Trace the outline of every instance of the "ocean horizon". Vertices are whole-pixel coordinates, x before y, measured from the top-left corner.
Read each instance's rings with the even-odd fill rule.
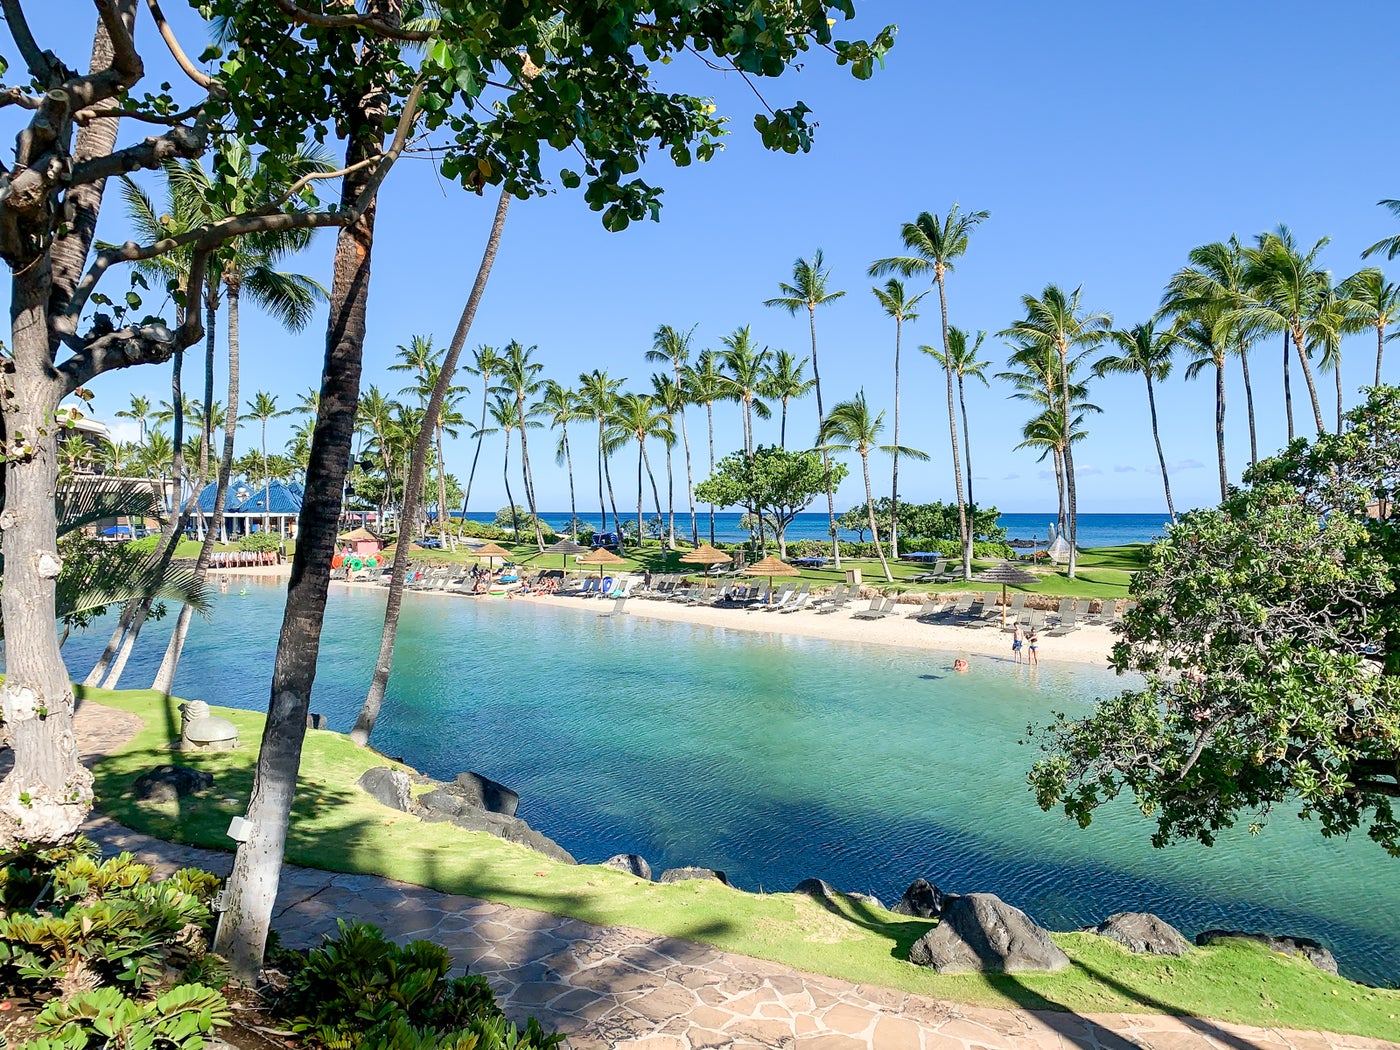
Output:
[[[1164,513],[1079,513],[1077,538],[1079,547],[1098,547],[1150,541],[1164,535],[1169,519]],[[1010,539],[1046,541],[1057,512],[1049,512],[1000,514],[998,521]],[[807,512],[799,515],[788,528],[786,538],[789,543],[801,540],[826,540],[828,536],[828,519],[825,512]],[[747,540],[748,532],[740,527],[741,513],[732,511],[715,513],[715,541],[730,543]],[[567,511],[541,511],[540,519],[556,531],[564,531],[570,518]],[[689,515],[678,508],[675,521],[677,536],[683,538],[691,533]],[[701,541],[710,540],[708,511],[697,509],[697,517]],[[469,520],[493,522],[497,511],[484,509],[468,512]],[[597,529],[599,519],[580,508],[579,519]],[[841,540],[857,542],[861,537],[853,531],[840,530]],[[623,520],[636,519],[620,508]],[[648,519],[655,517],[654,511],[643,514]]]

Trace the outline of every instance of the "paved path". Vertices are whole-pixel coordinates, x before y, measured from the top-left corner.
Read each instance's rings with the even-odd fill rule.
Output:
[[[977,1008],[795,971],[788,967],[626,927],[606,927],[368,876],[339,874],[285,866],[273,922],[286,947],[311,947],[342,918],[373,922],[398,941],[423,938],[444,944],[459,963],[486,977],[513,1020],[534,1014],[547,1026],[568,1033],[572,1050],[768,1050],[1066,1050],[1070,1047],[1113,1050],[1400,1050],[1400,1045],[1354,1036],[1295,1032],[1157,1015],[1093,1015]],[[84,831],[108,850],[129,850],[162,872],[193,865],[224,875],[231,868],[231,854],[180,846],[137,833],[95,814]],[[77,728],[86,755],[121,742],[134,731],[133,716],[85,703]]]

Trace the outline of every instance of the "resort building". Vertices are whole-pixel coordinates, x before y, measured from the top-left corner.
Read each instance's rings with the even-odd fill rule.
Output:
[[[230,482],[224,504],[224,534],[230,539],[266,529],[286,539],[295,537],[296,521],[302,507],[303,493],[301,486],[276,480],[256,485],[243,478],[235,478]],[[198,502],[199,514],[206,518],[213,513],[217,486],[212,482],[201,492]]]

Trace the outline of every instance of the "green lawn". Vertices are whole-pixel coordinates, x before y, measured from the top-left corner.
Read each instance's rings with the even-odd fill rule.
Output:
[[[830,909],[794,894],[748,894],[712,883],[652,884],[602,867],[558,865],[519,846],[443,824],[427,824],[379,806],[353,786],[362,771],[386,760],[334,733],[310,732],[307,738],[287,848],[289,861],[328,870],[387,875],[409,882],[603,924],[623,924],[707,943],[818,973],[970,1003],[1070,1011],[1190,1014],[1235,1022],[1394,1037],[1400,1012],[1400,992],[1371,989],[1323,974],[1309,965],[1243,942],[1194,951],[1180,959],[1134,956],[1105,939],[1079,934],[1055,934],[1075,965],[1060,974],[941,977],[902,961],[911,943],[933,925],[848,901]],[[178,728],[177,702],[148,691],[77,690],[80,696],[135,712],[145,720],[145,729],[125,747],[96,763],[98,806],[120,822],[170,840],[225,849],[228,820],[245,808],[263,717],[246,711],[217,709],[239,727],[245,746],[234,752],[181,755],[178,760],[214,773],[216,785],[206,796],[164,806],[134,803],[127,793],[137,774],[172,757],[167,750]]]

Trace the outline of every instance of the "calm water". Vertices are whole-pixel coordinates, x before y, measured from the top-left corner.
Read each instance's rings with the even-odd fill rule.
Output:
[[[1167,514],[1135,514],[1081,513],[1078,520],[1077,540],[1080,547],[1096,547],[1148,541],[1164,534]],[[1046,513],[1001,514],[999,524],[1008,530],[1008,539],[1038,539],[1044,544],[1056,514],[1053,510]],[[828,519],[825,512],[809,512],[798,515],[787,531],[787,541],[792,542],[805,539],[826,540],[828,536]],[[715,539],[721,542],[738,542],[748,538],[748,533],[739,524],[742,514],[735,512],[716,512]],[[541,520],[558,531],[565,530],[570,517],[567,511],[541,513]],[[689,514],[677,507],[676,528],[679,535],[689,534]],[[702,539],[709,539],[708,512],[701,508],[697,512]],[[479,510],[468,513],[469,519],[489,522],[494,520],[496,510]],[[599,519],[583,506],[579,508],[579,518],[597,528]],[[841,539],[855,541],[859,539],[856,533],[842,530]],[[624,506],[618,505],[624,520],[635,519]],[[654,510],[645,510],[645,518],[654,518]]]
[[[813,874],[891,902],[919,875],[953,891],[995,891],[1054,929],[1070,929],[1123,909],[1152,909],[1191,934],[1212,925],[1314,935],[1335,950],[1345,973],[1378,982],[1400,978],[1400,869],[1365,838],[1329,843],[1284,811],[1261,836],[1227,835],[1213,850],[1189,845],[1156,852],[1147,844],[1148,824],[1125,807],[1104,815],[1087,832],[1035,807],[1023,779],[1034,752],[1017,744],[1028,722],[1043,722],[1054,709],[1080,712],[1117,683],[1107,672],[1045,663],[1036,674],[978,656],[969,675],[947,674],[951,658],[888,648],[859,649],[799,638],[776,639],[629,617],[603,621],[594,610],[562,610],[519,602],[408,594],[405,602],[395,674],[374,744],[440,778],[471,768],[521,791],[521,815],[584,861],[637,851],[657,868],[692,863],[723,869],[743,889],[785,890]],[[282,587],[253,585],[220,598],[212,624],[195,618],[175,692],[225,705],[264,709],[284,594]],[[370,674],[382,619],[383,592],[335,588],[331,598],[313,708],[348,730]],[[157,623],[129,665],[125,686],[149,684],[169,627]],[[84,674],[105,637],[74,638],[64,650],[74,674]]]

